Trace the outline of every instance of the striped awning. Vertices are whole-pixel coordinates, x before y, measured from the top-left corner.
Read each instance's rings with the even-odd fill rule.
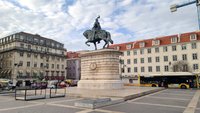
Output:
[[[2,70],[0,73],[1,74],[5,71]]]
[[[11,74],[11,70],[7,70],[8,75],[10,72]]]

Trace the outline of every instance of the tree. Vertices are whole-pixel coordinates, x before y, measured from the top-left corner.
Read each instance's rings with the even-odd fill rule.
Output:
[[[174,63],[173,62],[171,69],[172,67],[173,72],[191,72],[191,67],[190,67],[188,62],[186,61],[178,61]]]

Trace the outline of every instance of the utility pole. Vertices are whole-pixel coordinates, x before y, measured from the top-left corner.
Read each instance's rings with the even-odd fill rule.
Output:
[[[197,8],[198,20],[199,28],[200,30],[200,0],[189,0],[188,2],[180,4],[175,4],[170,6],[171,13],[172,12],[178,11],[176,10],[179,8],[193,4],[197,3],[196,4]]]

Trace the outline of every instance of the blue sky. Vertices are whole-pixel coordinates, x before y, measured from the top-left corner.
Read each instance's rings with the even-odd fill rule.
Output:
[[[23,31],[35,34],[39,34],[42,36],[56,40],[65,44],[65,48],[69,51],[74,51],[83,50],[94,49],[93,45],[89,47],[85,45],[86,38],[81,34],[86,30],[92,28],[95,18],[99,15],[101,16],[100,21],[102,29],[109,31],[115,44],[138,40],[158,37],[168,35],[194,31],[198,30],[198,25],[196,8],[195,4],[185,7],[178,9],[178,11],[174,13],[171,13],[169,7],[173,4],[178,3],[182,3],[190,0],[0,0],[0,13],[1,17],[0,26],[0,38],[8,34],[15,32]],[[101,48],[102,44],[97,48]]]

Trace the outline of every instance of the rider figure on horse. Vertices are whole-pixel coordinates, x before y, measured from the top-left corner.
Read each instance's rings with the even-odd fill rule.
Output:
[[[92,29],[93,33],[93,35],[90,40],[95,40],[96,36],[95,38],[95,34],[97,34],[97,32],[101,30],[101,28],[100,24],[98,20],[100,17],[99,15],[95,20],[95,22]]]

